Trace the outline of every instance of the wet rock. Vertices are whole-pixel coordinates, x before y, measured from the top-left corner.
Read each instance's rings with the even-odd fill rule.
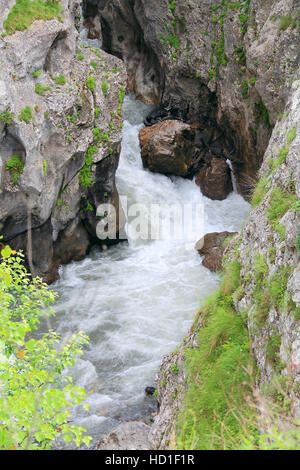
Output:
[[[155,392],[156,388],[151,386],[149,386],[145,388],[145,393],[148,395],[153,395]]]
[[[215,232],[207,234],[200,240],[196,244],[195,248],[201,256],[205,256],[201,264],[213,272],[220,271],[222,268],[222,261],[223,255],[225,248],[223,244],[225,239],[228,237],[236,235],[236,232]]]
[[[141,422],[134,421],[130,422],[123,423],[118,426],[114,429],[105,437],[100,440],[95,449],[98,450],[149,450],[150,448],[148,437],[151,427]]]
[[[233,190],[231,175],[231,171],[229,167],[224,159],[212,157],[205,160],[204,164],[199,171],[196,177],[196,184],[200,186],[201,191],[203,195],[211,199],[216,200],[224,200]]]
[[[144,167],[148,168],[152,171],[164,174],[169,174],[183,177],[188,175],[189,169],[192,162],[194,151],[194,132],[190,125],[184,123],[178,120],[168,120],[140,130],[139,136],[141,147],[141,151]]]

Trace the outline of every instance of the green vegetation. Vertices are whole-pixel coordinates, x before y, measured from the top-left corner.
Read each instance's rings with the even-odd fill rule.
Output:
[[[38,95],[44,96],[44,95],[46,91],[50,91],[51,89],[52,88],[48,86],[44,86],[40,83],[36,83],[35,88],[35,93],[40,94]]]
[[[272,173],[279,168],[286,159],[291,145],[294,140],[296,136],[296,127],[293,127],[288,131],[286,139],[286,144],[280,151],[279,156],[275,159],[270,159],[268,163],[270,170],[266,175],[259,180],[257,184],[253,193],[251,203],[254,208],[258,206],[262,201],[267,192],[267,183],[269,178]],[[297,198],[294,194],[286,193],[284,198],[283,198],[286,202],[286,209],[292,209],[297,202]],[[277,202],[280,203],[280,192],[280,188],[275,188],[271,196],[271,206],[276,205]],[[271,215],[271,219],[273,230],[276,224],[276,227],[284,240],[284,232],[283,227],[279,224],[274,222],[275,218],[274,220]],[[279,204],[276,210],[280,211],[281,204]],[[259,109],[263,109],[261,105]]]
[[[268,175],[266,175],[260,179],[257,184],[254,190],[251,201],[252,207],[255,208],[261,203],[265,196],[267,192],[267,189]]]
[[[296,244],[297,249],[300,251],[300,232],[299,232],[297,237]]]
[[[26,106],[21,112],[18,117],[20,121],[24,121],[27,124],[29,124],[31,121],[33,117],[32,113],[32,109],[28,106]]]
[[[79,177],[80,183],[83,187],[87,188],[91,186],[92,182],[92,172],[91,168],[93,161],[93,155],[97,152],[98,148],[96,145],[93,145],[88,148],[86,155],[85,164],[81,170],[80,169]]]
[[[63,340],[53,330],[38,339],[33,338],[32,333],[38,328],[41,317],[50,316],[53,312],[50,307],[56,296],[39,278],[31,278],[23,264],[24,255],[13,251],[7,246],[2,245],[0,267],[0,330],[1,334],[0,349],[0,450],[29,450],[50,449],[55,437],[62,436],[66,442],[74,441],[78,447],[82,441],[87,446],[91,438],[84,435],[85,429],[69,424],[70,407],[80,404],[85,398],[85,392],[81,387],[73,386],[71,377],[61,375],[67,367],[74,365],[76,357],[82,353],[82,347],[88,340],[81,332]]]
[[[268,111],[261,99],[255,104],[255,106],[256,118],[258,122],[263,122],[268,125],[270,125],[269,116]]]
[[[77,54],[77,58],[79,61],[83,61],[84,60],[84,56],[82,52],[78,51]]]
[[[59,74],[58,76],[51,75],[52,80],[58,85],[65,85],[66,83],[66,79],[64,75],[63,74]]]
[[[108,84],[107,80],[105,80],[103,81],[101,86],[102,90],[104,96],[107,97],[109,88],[109,84]]]
[[[7,18],[4,22],[4,28],[9,35],[13,34],[17,31],[21,31],[27,29],[34,21],[39,19],[48,20],[52,19],[56,17],[60,19],[61,6],[60,5],[60,0],[16,0],[15,4],[12,8]]]
[[[118,99],[120,104],[123,104],[125,96],[125,88],[124,86],[120,86],[119,92],[118,95]]]
[[[255,426],[244,426],[246,417],[252,416],[253,412],[245,399],[245,395],[250,394],[250,376],[254,366],[251,358],[248,333],[244,319],[234,308],[232,297],[241,284],[240,277],[240,265],[236,260],[226,267],[223,281],[219,289],[209,300],[200,314],[204,320],[204,325],[200,328],[198,336],[198,348],[189,349],[185,351],[188,386],[183,408],[179,415],[177,425],[177,439],[176,448],[185,449],[229,449],[238,447],[244,433],[251,435],[256,434]]]
[[[244,48],[243,46],[240,46],[236,47],[235,51],[237,54],[239,58],[240,65],[245,66],[246,64],[246,57],[245,53]]]
[[[174,375],[178,375],[179,369],[178,370],[178,365],[175,363],[171,363],[170,367],[172,372]]]
[[[6,161],[6,170],[10,172],[11,178],[14,185],[18,185],[18,179],[19,177],[22,173],[24,168],[24,164],[17,155],[12,155],[10,159]]]
[[[6,111],[0,114],[0,122],[5,123],[3,124],[9,125],[13,123],[14,119],[14,113],[11,113],[10,111]]]
[[[96,72],[98,68],[96,61],[91,61],[90,65]]]
[[[271,300],[274,306],[280,310],[284,308],[286,289],[288,279],[291,273],[291,267],[280,267],[276,272],[270,279],[268,283],[268,291],[270,295]]]
[[[94,115],[96,119],[100,116],[101,112],[100,108],[96,107],[95,106]]]
[[[95,88],[95,77],[93,76],[89,76],[86,80],[86,84],[90,91],[93,92]]]
[[[41,72],[41,70],[36,70],[33,74],[33,78],[38,78],[40,76]]]
[[[242,95],[244,99],[247,99],[249,96],[249,87],[247,82],[245,80],[242,84]]]
[[[286,144],[280,151],[279,155],[276,160],[272,159],[268,162],[269,166],[272,171],[278,169],[282,164],[282,163],[286,161],[286,157],[287,157],[290,147],[296,136],[296,127],[293,127],[288,131],[286,139]]]
[[[291,15],[289,14],[285,16],[284,16],[280,19],[279,30],[280,31],[284,31],[293,23],[293,19]]]
[[[280,225],[279,221],[285,213],[285,212],[291,208],[293,204],[297,199],[296,195],[285,191],[279,187],[275,187],[271,193],[270,198],[270,204],[267,209],[267,213],[268,221],[273,229],[279,233],[281,237],[282,242],[285,238],[285,226]]]
[[[43,172],[46,177],[47,171],[47,161],[45,160],[43,160]]]

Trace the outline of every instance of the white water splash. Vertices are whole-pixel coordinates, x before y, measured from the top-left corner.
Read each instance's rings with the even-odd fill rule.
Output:
[[[236,194],[237,192],[237,186],[235,177],[233,169],[232,162],[228,159],[227,158],[226,162],[229,167],[231,171],[231,177],[233,189]]]
[[[133,242],[129,240],[104,252],[94,250],[91,255],[81,262],[71,264],[61,269],[61,277],[54,287],[60,295],[56,305],[57,317],[51,326],[62,334],[81,330],[90,337],[90,343],[83,357],[73,369],[72,374],[76,383],[84,385],[87,389],[90,412],[75,410],[74,423],[84,426],[94,439],[93,443],[113,427],[125,420],[144,419],[151,411],[151,404],[144,394],[145,387],[153,384],[154,376],[161,363],[162,357],[176,348],[190,327],[201,303],[218,286],[218,277],[202,266],[201,259],[195,250],[187,249],[184,241],[173,240]],[[205,233],[216,231],[234,231],[239,230],[249,211],[249,206],[238,194],[233,193],[224,201],[213,201],[202,196],[198,186],[192,181],[180,178],[172,179],[143,169],[140,153],[138,134],[149,108],[139,102],[132,96],[127,96],[124,103],[125,119],[120,164],[117,174],[117,184],[120,195],[127,195],[130,202],[149,203],[166,203],[203,202],[205,207]]]

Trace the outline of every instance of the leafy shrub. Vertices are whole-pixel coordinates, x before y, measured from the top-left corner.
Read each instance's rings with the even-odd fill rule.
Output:
[[[19,115],[19,119],[20,121],[24,121],[27,125],[28,124],[31,122],[33,116],[32,113],[32,109],[28,106],[26,106],[21,112]]]
[[[14,113],[11,113],[10,111],[6,111],[0,114],[0,121],[5,124],[8,125],[12,124],[14,120]]]
[[[53,76],[52,74],[51,78],[57,83],[55,84],[61,85],[65,85],[66,83],[66,79],[64,75],[62,74],[57,75],[59,76]]]
[[[39,326],[40,318],[53,313],[50,307],[56,296],[39,278],[31,278],[23,265],[23,254],[14,252],[6,245],[1,251],[0,272],[0,384],[0,450],[22,449],[50,449],[54,439],[61,435],[66,442],[73,441],[78,445],[82,442],[88,445],[90,438],[83,435],[84,429],[68,423],[69,408],[82,402],[86,397],[83,389],[72,384],[72,378],[61,375],[64,369],[73,365],[77,356],[82,353],[82,346],[87,342],[87,338],[81,332],[62,341],[58,334],[52,331],[35,340],[32,334]]]
[[[44,96],[45,92],[51,90],[51,87],[47,86],[44,86],[40,83],[36,83],[35,88],[35,93],[39,94],[40,96]]]
[[[18,179],[24,168],[24,164],[17,155],[12,155],[10,159],[6,161],[6,170],[10,172],[12,181],[14,185],[18,185]]]
[[[86,84],[90,91],[93,92],[95,88],[95,77],[93,76],[89,76],[86,81]]]

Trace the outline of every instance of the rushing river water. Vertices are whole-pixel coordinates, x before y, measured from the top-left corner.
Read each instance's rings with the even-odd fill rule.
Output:
[[[62,268],[60,280],[53,287],[60,295],[55,307],[56,316],[52,321],[52,327],[63,335],[81,330],[90,337],[90,342],[83,356],[72,371],[75,383],[86,387],[90,412],[78,409],[74,413],[74,423],[85,427],[94,439],[91,448],[100,437],[122,421],[141,419],[148,419],[153,408],[153,401],[145,396],[144,390],[146,386],[153,385],[154,376],[161,363],[162,357],[176,348],[187,332],[201,303],[218,286],[218,277],[202,266],[200,257],[186,240],[144,240],[135,241],[130,240],[115,246],[106,251],[95,250],[84,261],[71,264]],[[212,201],[202,196],[198,186],[192,181],[179,178],[173,179],[143,169],[140,153],[138,134],[149,108],[136,100],[133,96],[127,96],[124,103],[125,117],[120,163],[117,174],[117,184],[120,195],[128,197],[129,203],[137,202],[142,204],[161,203],[203,203],[205,210],[205,232],[239,230],[249,211],[249,206],[238,194],[233,193],[224,201]]]

